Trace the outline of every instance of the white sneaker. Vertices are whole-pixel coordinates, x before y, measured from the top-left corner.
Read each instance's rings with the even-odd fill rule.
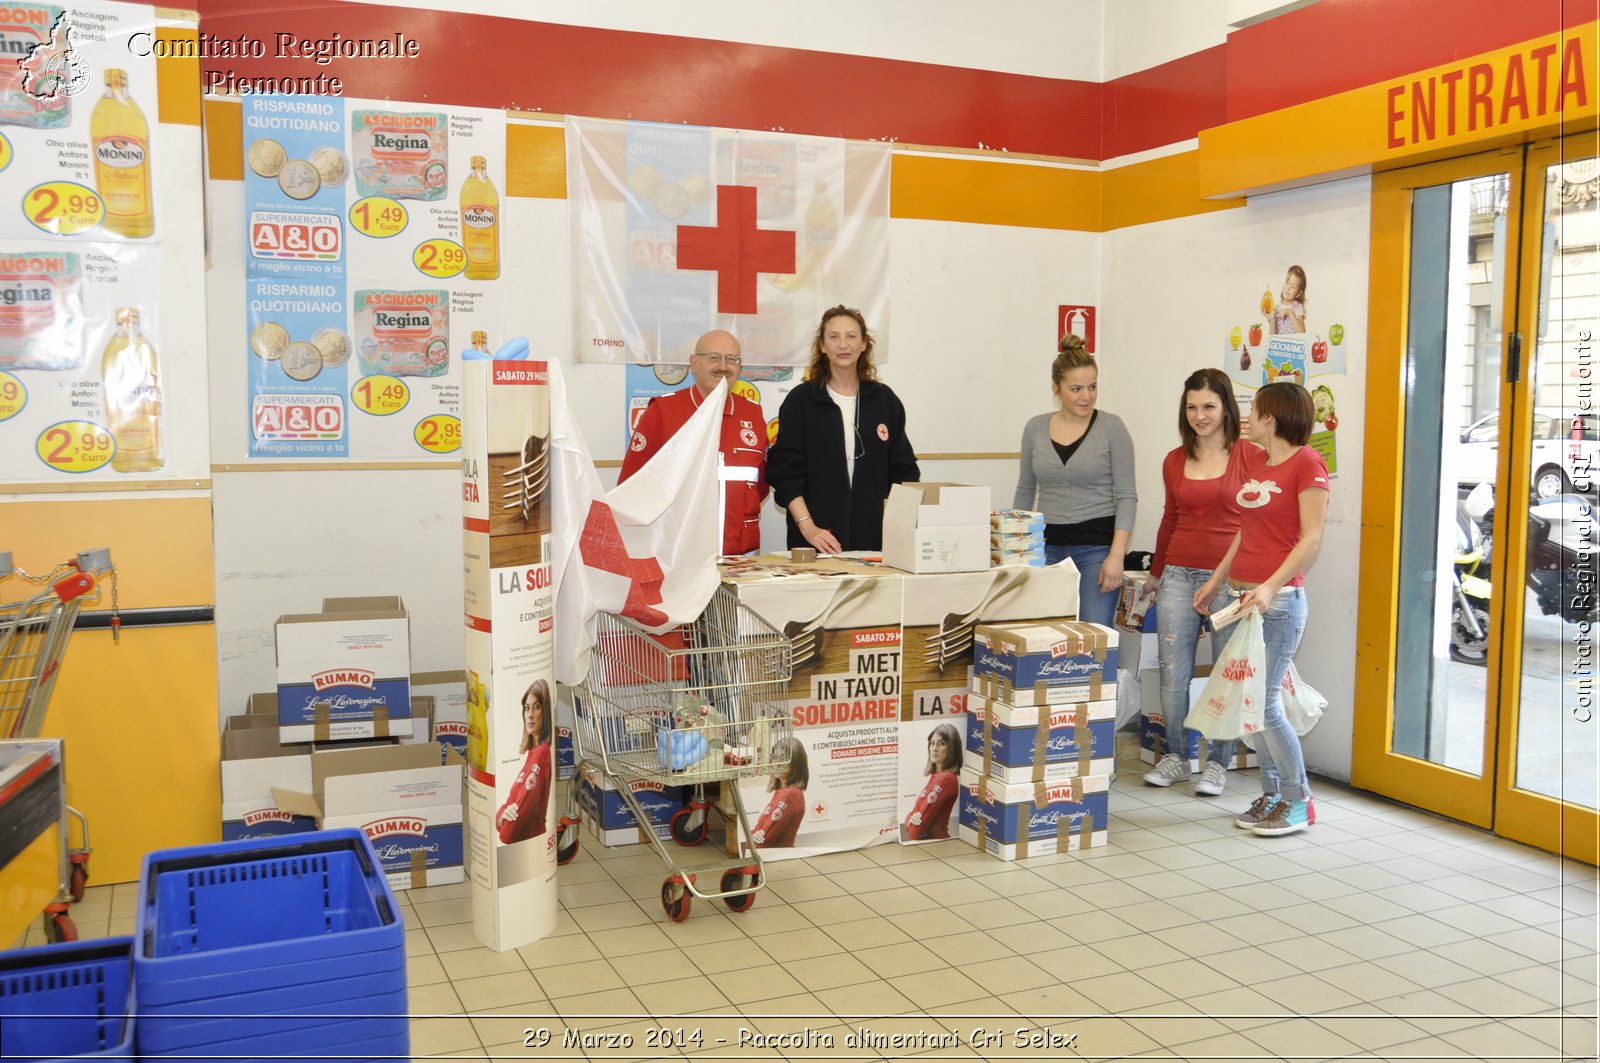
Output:
[[[1227,767],[1214,761],[1208,761],[1202,773],[1201,778],[1196,781],[1193,788],[1194,794],[1202,796],[1219,796],[1224,793],[1227,776]]]
[[[1152,771],[1143,775],[1143,780],[1146,784],[1161,787],[1167,787],[1178,781],[1186,780],[1191,777],[1190,765],[1186,759],[1173,754],[1165,754]]]

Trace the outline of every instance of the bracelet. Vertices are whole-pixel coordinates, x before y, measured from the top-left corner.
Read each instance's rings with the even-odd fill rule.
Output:
[[[807,515],[796,519],[797,525],[801,523],[808,522],[815,523],[813,518],[809,514]]]

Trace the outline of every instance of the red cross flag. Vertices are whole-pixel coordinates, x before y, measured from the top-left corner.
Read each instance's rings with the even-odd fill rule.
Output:
[[[887,353],[889,144],[676,125],[567,118],[566,139],[574,289],[574,334],[579,360],[621,363],[686,363],[700,334],[722,328],[739,337],[746,363],[758,365],[807,364],[810,342],[822,311],[839,303],[861,308],[878,339],[876,359]]]
[[[603,609],[654,629],[687,623],[699,617],[720,582],[715,560],[721,549],[717,460],[724,383],[632,478],[605,492],[567,398],[560,362],[549,361],[551,432],[552,557],[554,574],[556,680],[573,687],[585,680],[596,639],[596,614]]]

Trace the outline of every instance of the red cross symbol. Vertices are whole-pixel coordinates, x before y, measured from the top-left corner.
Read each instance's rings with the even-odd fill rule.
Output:
[[[756,273],[794,274],[796,232],[757,229],[756,188],[749,186],[719,185],[717,191],[717,226],[677,226],[677,269],[716,271],[718,275],[717,294],[718,312],[726,314],[757,314]]]
[[[586,566],[626,578],[629,582],[626,600],[619,613],[646,626],[656,627],[666,624],[668,617],[658,607],[663,601],[661,591],[664,575],[658,561],[653,558],[640,559],[629,556],[611,508],[603,502],[593,500],[579,540],[580,553]]]

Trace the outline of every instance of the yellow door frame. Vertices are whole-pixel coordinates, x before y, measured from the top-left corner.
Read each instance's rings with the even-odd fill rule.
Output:
[[[1485,828],[1493,824],[1494,779],[1491,773],[1494,718],[1491,699],[1486,700],[1484,756],[1476,774],[1395,752],[1390,747],[1394,724],[1394,677],[1396,670],[1397,603],[1403,447],[1406,426],[1404,388],[1408,293],[1410,280],[1412,190],[1501,172],[1510,173],[1509,215],[1516,217],[1521,207],[1520,146],[1515,153],[1490,151],[1378,174],[1373,178],[1369,280],[1369,335],[1361,558],[1362,579],[1358,599],[1359,626],[1352,763],[1352,784]],[[1505,285],[1502,321],[1514,320],[1514,284]],[[1491,641],[1488,685],[1494,691],[1500,663]],[[1496,607],[1505,600],[1499,584],[1504,566],[1496,566],[1492,601]]]
[[[1496,833],[1593,864],[1600,858],[1600,815],[1595,810],[1514,787],[1520,737],[1521,667],[1507,667],[1498,685],[1502,708],[1495,777],[1494,829]],[[1523,337],[1521,383],[1507,386],[1501,409],[1510,409],[1510,437],[1502,431],[1502,439],[1529,440],[1537,397],[1532,392],[1537,346],[1543,230],[1548,212],[1546,170],[1564,159],[1600,157],[1600,139],[1594,130],[1532,145],[1528,150],[1524,172],[1525,209],[1521,229],[1521,270],[1519,327]],[[1502,654],[1509,664],[1520,664],[1524,611],[1521,594],[1501,594],[1497,571],[1495,593],[1511,607],[1501,611],[1501,639],[1508,652]],[[1503,534],[1508,550],[1496,552],[1503,557],[1526,557],[1527,522],[1519,507],[1506,506],[1496,522],[1510,525]],[[1500,482],[1508,484],[1508,498],[1528,498],[1532,465],[1520,459],[1509,470],[1502,466]],[[1508,462],[1511,447],[1501,446],[1501,461]],[[1589,639],[1600,638],[1600,631],[1590,631]],[[1600,720],[1590,719],[1591,726],[1600,726]],[[1505,397],[1514,398],[1507,407]]]
[[[1553,159],[1596,155],[1594,131],[1531,146],[1524,161],[1521,145],[1380,173],[1373,177],[1369,285],[1369,347],[1358,642],[1351,784],[1592,864],[1600,854],[1600,819],[1594,810],[1514,788],[1518,733],[1523,605],[1522,585],[1507,586],[1509,565],[1495,565],[1492,576],[1491,621],[1482,760],[1476,772],[1463,771],[1393,751],[1400,515],[1405,421],[1404,380],[1410,274],[1412,190],[1495,173],[1509,174],[1508,218],[1517,225],[1518,240],[1507,242],[1500,320],[1517,325],[1503,329],[1501,356],[1505,366],[1515,331],[1524,335],[1521,380],[1501,383],[1502,439],[1530,438],[1533,404],[1529,382],[1537,329],[1545,168]],[[1518,507],[1497,505],[1495,539],[1499,558],[1525,557],[1527,524]],[[1531,473],[1527,461],[1512,461],[1512,446],[1500,447],[1498,477],[1508,498],[1527,498]]]

